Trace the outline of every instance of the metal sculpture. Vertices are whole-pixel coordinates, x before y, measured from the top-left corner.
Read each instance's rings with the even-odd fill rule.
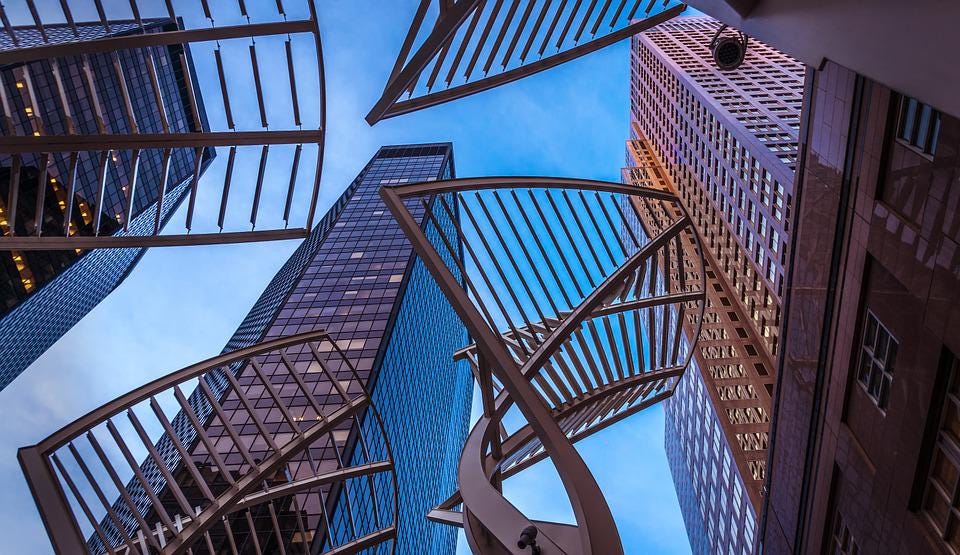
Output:
[[[612,516],[595,480],[572,444],[669,396],[689,361],[694,348],[682,334],[686,325],[697,338],[705,303],[703,260],[698,239],[677,198],[670,191],[613,183],[566,179],[509,177],[453,180],[382,188],[381,195],[476,342],[455,355],[469,361],[479,385],[483,410],[462,451],[458,474],[460,490],[428,515],[433,520],[464,527],[469,545],[476,553],[523,553],[526,545],[546,553],[614,554],[623,552]],[[571,503],[577,525],[532,521],[501,495],[501,482],[549,456],[555,466]],[[444,234],[429,209],[427,227],[422,229],[407,207],[424,203],[436,194],[435,206],[460,223],[453,237]],[[643,209],[677,215],[656,229],[648,229],[638,214]],[[447,266],[439,249],[460,250],[465,254],[455,269]],[[527,423],[510,432],[504,417],[515,408]],[[432,244],[426,234],[440,235]],[[465,276],[462,286],[454,274]]]
[[[4,7],[0,5],[0,67],[17,69],[16,87],[0,82],[4,136],[0,136],[0,162],[8,171],[7,195],[0,202],[0,250],[60,250],[210,244],[303,238],[312,228],[319,189],[324,146],[325,99],[322,49],[314,0],[265,3],[195,2],[180,3],[133,0],[105,5],[99,0],[60,3],[60,13],[52,5],[39,9],[33,0],[24,0],[23,12],[32,15],[32,26],[13,26]],[[104,103],[93,75],[97,65],[109,66],[124,108],[118,130],[105,125]],[[133,223],[135,199],[142,196],[143,167],[149,163],[160,174],[154,221]],[[173,98],[157,81],[160,47],[178,52],[186,93]],[[161,236],[163,204],[177,186],[188,188],[184,229]],[[44,121],[40,110],[29,106],[36,99],[33,75],[50,73],[58,91],[52,113],[57,121]],[[199,177],[216,147],[227,148],[225,176],[215,181]],[[171,178],[171,159],[179,153],[191,159],[192,177],[180,185]],[[219,123],[211,129],[200,98],[222,101]],[[13,121],[17,105],[26,103],[31,127],[23,133]],[[61,214],[43,221],[44,199],[57,195]],[[150,84],[131,81],[133,62],[146,66]],[[268,78],[273,69],[265,60],[285,60],[284,78]],[[158,114],[162,125],[139,126],[137,113]],[[81,113],[92,114],[97,124],[94,134],[82,132]],[[95,183],[77,183],[83,167],[96,167]],[[185,103],[185,127],[169,108],[173,100]],[[81,66],[83,77],[64,74],[65,61]],[[234,106],[245,97],[259,109],[235,111]],[[72,10],[100,16],[92,21],[76,21]],[[290,179],[266,179],[274,167],[288,174]],[[39,178],[22,184],[22,171],[29,167]],[[146,106],[139,106],[130,93],[137,86]],[[23,206],[23,199],[36,197],[36,210]],[[316,97],[318,105],[300,105],[303,97]],[[165,21],[177,30],[156,30]],[[202,68],[204,75],[190,75],[194,67]],[[198,200],[200,188],[212,198]],[[74,225],[83,211],[83,225]],[[291,226],[302,216],[306,223]],[[242,169],[255,164],[258,171]]]
[[[210,553],[293,552],[296,545],[305,553],[347,554],[386,544],[386,552],[392,552],[397,529],[397,485],[390,448],[381,421],[359,376],[337,345],[324,331],[299,334],[266,342],[206,360],[159,379],[98,408],[34,446],[21,449],[18,456],[53,545],[58,553],[102,552],[121,554],[206,552]],[[138,508],[121,476],[130,476],[150,498],[149,512]],[[372,517],[361,527],[350,512],[345,518],[335,511],[352,511],[351,502],[372,508]],[[172,461],[158,454],[153,430],[172,443],[179,457]],[[150,486],[143,473],[149,464],[158,467],[165,481],[162,493]],[[331,522],[337,515],[348,520],[349,539],[333,534]],[[117,491],[132,520],[128,524],[109,500]],[[287,466],[294,457],[303,461],[295,477]],[[223,395],[212,394],[216,381],[229,384]],[[190,384],[198,387],[188,400],[182,390]],[[268,394],[252,402],[254,388]],[[173,424],[167,414],[182,411]],[[83,533],[92,533],[94,541],[84,542]],[[140,454],[146,453],[147,463],[137,464]],[[321,514],[308,514],[310,506]]]
[[[611,0],[599,1],[535,0],[524,2],[517,0],[421,0],[415,16],[381,97],[365,119],[372,125],[381,120],[443,103],[511,82],[556,66],[607,46],[668,20],[682,12],[686,6],[671,0]],[[454,84],[460,77],[465,81],[461,84]]]

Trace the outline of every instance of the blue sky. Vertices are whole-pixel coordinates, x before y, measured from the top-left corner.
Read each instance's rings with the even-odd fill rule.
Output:
[[[416,4],[415,0],[383,2],[318,1],[327,71],[328,135],[319,210],[325,210],[382,144],[453,141],[458,175],[553,175],[618,181],[629,126],[629,43],[624,42],[528,79],[422,112],[388,120],[370,128],[363,119],[381,91]],[[50,553],[49,545],[16,460],[16,448],[33,443],[88,411],[145,382],[219,352],[274,273],[298,244],[294,241],[245,245],[154,249],[146,254],[129,279],[0,394],[4,417],[0,423],[0,552]],[[628,553],[689,553],[689,549],[663,447],[663,412],[658,406],[602,432],[579,445],[607,496]],[[559,481],[549,465],[540,465],[507,483],[506,495],[531,517],[569,521],[571,516]],[[211,113],[219,108],[219,97],[205,99]],[[218,175],[212,167],[207,177]]]

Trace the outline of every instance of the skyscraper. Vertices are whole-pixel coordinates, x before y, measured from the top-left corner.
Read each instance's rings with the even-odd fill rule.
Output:
[[[0,66],[0,97],[3,107],[2,132],[6,137],[81,134],[110,134],[177,132],[198,131],[207,127],[205,111],[195,82],[196,106],[192,105],[185,80],[195,74],[182,64],[192,65],[189,51],[178,45],[130,49]],[[47,235],[144,234],[165,223],[181,201],[196,167],[194,149],[173,149],[169,162],[169,179],[163,188],[164,162],[161,150],[85,152],[75,157],[67,153],[0,154],[0,232],[6,235]],[[6,386],[127,277],[145,249],[133,248],[96,251],[0,251],[0,389]],[[44,38],[37,27],[15,27],[0,36],[0,51],[39,45],[75,42],[138,33],[157,33],[178,28],[171,20],[150,20],[142,28],[135,22],[117,22],[107,27],[101,24],[51,25],[43,27]],[[213,149],[204,149],[200,163],[202,172],[214,156]],[[167,191],[159,217],[155,212],[161,191]],[[159,93],[164,111],[159,110],[153,96]]]
[[[774,361],[780,347],[779,334],[797,147],[804,66],[759,42],[751,41],[744,65],[726,74],[715,67],[708,46],[720,24],[706,17],[680,17],[633,38],[631,52],[632,137],[628,145],[628,164],[640,171],[653,166],[663,169],[668,186],[674,189],[692,215],[704,242],[709,296],[707,313],[691,372],[686,373],[673,398],[666,401],[668,455],[692,545],[697,552],[749,553],[754,547],[754,534],[761,509],[774,381]]]
[[[393,184],[451,178],[454,174],[452,146],[448,143],[382,147],[265,289],[224,350],[229,352],[261,341],[314,330],[326,330],[364,381],[384,421],[399,479],[400,521],[397,539],[398,553],[453,553],[456,537],[453,528],[427,521],[426,513],[444,500],[455,487],[457,462],[467,429],[473,380],[466,364],[453,362],[452,353],[468,344],[466,331],[379,197],[379,188]],[[301,506],[310,528],[305,535],[292,524],[280,532],[287,548],[313,542],[333,547],[357,537],[384,507],[352,502],[350,492],[341,490],[329,496],[327,507]],[[286,481],[305,478],[327,459],[359,456],[348,429],[335,436],[335,445],[320,443],[285,465]],[[148,462],[140,466],[152,488],[164,491],[159,497],[172,515],[182,512],[154,464]],[[149,523],[158,522],[155,509],[138,480],[132,480],[126,488]],[[187,475],[169,438],[163,437],[156,448],[175,475]],[[195,462],[202,467],[211,462],[210,455],[196,439],[178,432],[179,442],[189,445]],[[240,387],[253,406],[270,393],[239,375]],[[236,394],[227,380],[208,385],[227,407]],[[224,427],[211,418],[206,431],[213,441],[228,437]],[[133,523],[134,517],[121,499],[113,506],[123,521]],[[244,464],[238,453],[228,450],[220,454],[227,464]],[[445,226],[453,223],[437,208],[433,213]],[[103,525],[120,544],[113,525],[105,518]],[[195,392],[189,402],[196,407],[203,403]],[[180,414],[172,422],[173,429],[182,430]],[[425,218],[424,206],[416,207],[418,218]],[[300,406],[309,403],[298,389]],[[91,547],[96,548],[98,540],[91,537]],[[314,395],[322,405],[325,395]],[[302,370],[316,376],[315,368]]]

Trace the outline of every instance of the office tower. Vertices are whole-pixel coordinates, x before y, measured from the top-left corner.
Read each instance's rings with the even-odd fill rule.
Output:
[[[957,477],[960,472],[958,418],[960,375],[960,289],[958,281],[958,178],[960,174],[960,115],[916,100],[931,95],[936,84],[918,80],[902,94],[831,61],[812,72],[804,97],[805,127],[800,132],[803,155],[800,164],[791,279],[783,334],[785,351],[778,378],[777,410],[770,461],[770,482],[763,536],[767,552],[894,553],[955,553],[958,549]]]
[[[206,118],[196,82],[196,106],[192,106],[185,79],[194,74],[183,63],[192,64],[189,51],[178,45],[141,48],[8,64],[0,67],[0,97],[3,107],[2,132],[6,137],[113,134],[131,134],[134,123],[140,133],[189,132],[207,128]],[[167,221],[182,199],[195,169],[195,150],[186,148],[172,150],[165,199],[159,217],[156,213],[164,161],[159,149],[82,152],[75,159],[70,153],[0,154],[0,231],[5,235],[77,235],[148,234]],[[0,251],[0,389],[6,386],[125,279],[144,252],[142,247],[110,250],[24,251]],[[116,22],[108,28],[101,24],[76,24],[76,31],[66,24],[44,26],[45,38],[37,27],[16,27],[0,35],[0,52],[45,44],[59,44],[139,33],[154,33],[178,29],[171,20],[149,20],[142,29],[134,22]],[[199,170],[203,171],[215,154],[212,148],[204,150]],[[162,96],[163,114],[156,108],[154,82]]]
[[[379,198],[379,188],[393,184],[444,179],[454,176],[453,148],[449,143],[382,147],[269,284],[225,348],[225,353],[260,342],[309,331],[326,330],[365,382],[380,413],[391,444],[398,478],[401,526],[397,532],[398,553],[453,553],[456,537],[453,528],[428,522],[425,514],[455,489],[456,465],[466,433],[471,403],[472,380],[468,366],[453,361],[452,353],[468,344],[466,331]],[[309,527],[305,535],[296,529],[289,498],[279,517],[288,527],[280,531],[288,550],[312,542],[317,546],[335,547],[370,528],[377,507],[347,502],[348,493],[330,497],[326,508],[303,505]],[[326,459],[359,456],[347,430],[337,432],[336,449],[326,444],[316,445],[284,465],[285,481],[295,481],[311,474],[314,462],[322,467]],[[170,515],[184,513],[155,464],[148,460],[139,467]],[[190,446],[194,461],[201,467],[212,467],[213,460],[180,413],[171,422],[180,443]],[[168,436],[164,436],[155,448],[179,483],[191,480]],[[150,524],[160,521],[147,492],[136,479],[125,487],[142,515]],[[268,400],[268,392],[245,376],[237,376],[244,394],[255,407]],[[237,402],[227,378],[207,384],[225,406]],[[129,529],[136,527],[136,517],[121,498],[113,507]],[[207,433],[214,442],[230,441],[222,424],[207,419]],[[194,393],[189,402],[203,418],[213,418],[202,394]],[[219,454],[230,465],[243,465],[243,460],[233,447]],[[101,523],[114,543],[120,545],[120,535],[108,518]],[[301,392],[287,404],[305,406],[309,403]],[[91,537],[89,544],[94,552],[100,548],[99,538]],[[316,380],[316,368],[298,369]],[[241,436],[258,433],[248,424]],[[423,206],[419,206],[416,217],[425,218]],[[264,547],[272,540],[265,536],[259,540]],[[315,395],[321,404],[328,395]]]
[[[628,145],[628,165],[640,168],[658,166],[666,172],[667,181],[692,215],[704,243],[709,293],[707,315],[692,365],[700,370],[686,373],[674,397],[666,401],[667,449],[692,547],[699,552],[749,552],[755,547],[753,532],[760,517],[774,383],[774,361],[780,349],[779,333],[800,117],[800,103],[804,70],[799,63],[753,40],[744,64],[733,72],[719,72],[710,56],[709,43],[720,24],[705,17],[680,17],[632,39],[631,56],[632,138]]]

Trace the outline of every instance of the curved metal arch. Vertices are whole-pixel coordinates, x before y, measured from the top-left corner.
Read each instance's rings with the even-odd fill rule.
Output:
[[[1,117],[8,131],[0,140],[0,164],[9,168],[5,198],[0,199],[0,250],[58,250],[199,245],[306,238],[313,226],[321,179],[326,123],[326,98],[322,48],[315,0],[270,4],[222,3],[210,6],[207,2],[180,4],[134,0],[125,5],[102,6],[99,0],[60,3],[60,9],[38,9],[34,0],[24,0],[33,19],[13,25],[1,5],[0,13],[9,48],[0,47],[0,62],[6,73]],[[50,98],[64,122],[42,122],[49,114],[34,106],[29,119],[12,109],[10,94],[23,94],[28,107],[37,99],[30,73],[50,72],[61,93]],[[121,91],[125,113],[108,122],[104,103],[95,93],[95,83],[106,80]],[[163,83],[161,51],[180,52],[177,61],[184,74],[182,90],[170,92]],[[261,78],[261,62],[268,57],[286,61],[288,81]],[[223,181],[200,178],[216,155],[215,147],[224,147],[227,158]],[[159,234],[182,200],[189,204],[183,227],[173,233]],[[64,69],[80,65],[88,79],[74,99]],[[126,82],[150,76],[151,91],[133,99]],[[316,88],[316,121],[305,121],[301,103]],[[220,102],[225,120],[211,125],[204,110],[205,103]],[[231,93],[235,102],[246,93],[260,110],[233,111]],[[98,125],[91,134],[74,115],[84,110],[94,114]],[[316,69],[293,52],[311,47],[316,52]],[[259,164],[259,171],[249,176],[233,169],[245,163]],[[76,21],[73,10],[99,14],[99,20]],[[220,202],[198,202],[198,190],[210,191]],[[183,103],[184,119],[177,119],[171,106]],[[202,80],[195,67],[216,67]],[[21,73],[16,89],[10,88],[13,70]],[[273,172],[289,172],[289,180],[270,178]],[[210,56],[209,63],[193,65],[194,58]],[[244,23],[215,26],[215,19],[223,21]],[[215,43],[215,48],[195,48],[202,43]],[[85,167],[99,167],[92,178]],[[50,200],[60,200],[59,210]]]
[[[699,241],[685,213],[654,234],[644,236],[633,199],[682,206],[670,192],[613,183],[571,179],[497,177],[413,184],[382,188],[381,196],[477,342],[456,355],[469,360],[479,383],[484,412],[465,442],[458,475],[461,490],[428,516],[433,520],[464,526],[472,550],[485,553],[520,553],[515,546],[518,532],[530,524],[540,528],[539,545],[555,552],[622,553],[614,521],[595,481],[571,444],[668,396],[689,362],[693,346],[682,343],[680,331],[688,305],[696,328],[701,324],[705,294]],[[500,481],[547,457],[552,458],[574,511],[576,526],[531,521],[499,492]],[[428,204],[425,197],[434,197],[432,209],[465,215],[471,228],[458,224],[454,238],[441,234],[442,245],[433,245],[407,209],[413,201]],[[456,263],[466,282],[462,287],[436,250],[462,248],[466,261]],[[503,432],[502,419],[510,407],[517,407],[528,423],[513,434]],[[701,271],[697,283],[687,282],[684,263],[690,257]],[[656,343],[639,335],[642,328],[656,338]],[[463,513],[452,513],[449,509],[462,502]],[[428,225],[436,221],[428,210]]]
[[[495,0],[421,0],[382,95],[365,119],[372,125],[381,120],[455,100],[532,75],[593,52],[673,18],[686,8],[685,4],[668,1],[646,3],[640,16],[642,0],[624,0],[589,3],[545,0],[528,2]],[[455,74],[462,72],[464,84],[454,85]],[[557,50],[549,54],[549,45]],[[400,100],[405,92],[409,99]],[[485,59],[481,69],[477,64]]]
[[[147,384],[87,414],[36,445],[22,448],[18,455],[54,547],[58,552],[183,553],[205,546],[210,552],[236,553],[244,542],[267,550],[299,543],[323,553],[355,553],[385,543],[394,551],[398,521],[398,487],[390,445],[381,420],[357,372],[327,333],[320,330],[269,341],[200,362]],[[350,538],[333,538],[331,526],[336,511],[351,511],[350,502],[365,499],[376,506],[372,523],[356,528],[350,515]],[[157,452],[163,441],[151,442],[150,429],[161,428],[164,438],[180,456],[174,461]],[[155,493],[143,473],[151,465],[163,475],[162,493]],[[162,398],[174,397],[181,412],[180,423],[171,425]],[[136,505],[131,484],[138,485],[150,501],[146,512]],[[226,380],[229,388],[221,395],[212,394],[209,384]],[[180,388],[196,380],[199,389],[187,400]],[[118,417],[125,413],[135,433],[122,433]],[[148,406],[157,419],[149,422],[134,409]],[[317,459],[308,452],[327,449],[335,456]],[[120,501],[111,506],[107,496],[110,489],[120,492]],[[320,507],[321,515],[311,516],[303,508],[311,503]],[[139,466],[133,453],[147,451],[147,461]],[[91,543],[82,539],[81,527],[92,530]],[[298,396],[309,401],[305,407],[288,402]],[[120,476],[133,472],[133,478],[126,486]],[[289,385],[298,391],[294,397],[283,392]],[[289,466],[293,458],[301,459],[296,470]],[[110,443],[103,441],[104,431],[109,431]],[[338,498],[349,497],[344,509]],[[257,389],[264,393],[254,402]]]

